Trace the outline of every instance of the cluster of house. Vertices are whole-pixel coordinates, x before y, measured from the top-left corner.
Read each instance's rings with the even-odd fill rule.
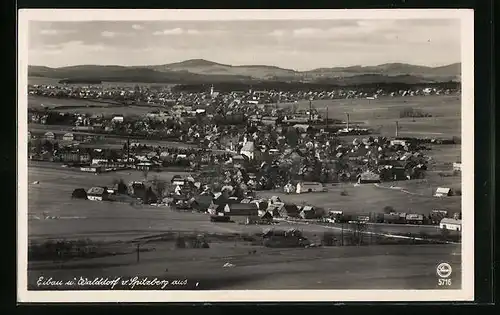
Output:
[[[212,193],[207,189],[197,196],[183,196],[181,192],[185,189],[176,188],[176,194],[164,199],[173,207],[184,210],[194,210],[209,213],[211,221],[231,221],[248,224],[259,223],[264,224],[272,222],[275,218],[290,219],[321,219],[331,223],[351,223],[364,222],[394,224],[439,225],[444,229],[461,231],[461,213],[454,213],[450,217],[448,211],[442,210],[434,210],[427,216],[415,213],[403,213],[392,211],[388,213],[347,214],[342,211],[329,210],[311,205],[300,205],[284,202],[278,197],[274,196],[268,199],[256,199],[254,195],[235,196],[232,186],[222,187],[222,192]],[[188,179],[185,184],[180,177],[177,182],[187,185]],[[199,182],[198,187],[204,187]]]
[[[57,140],[53,132],[47,132],[43,137],[46,141],[37,145],[30,144],[30,158],[35,159],[49,159],[62,162],[87,164],[112,168],[120,168],[125,164],[139,168],[158,169],[162,166],[178,165],[196,169],[203,166],[223,165],[224,169],[221,173],[228,171],[241,172],[256,175],[252,178],[245,176],[230,176],[232,185],[249,184],[250,181],[256,184],[255,189],[271,189],[284,186],[294,180],[313,182],[331,182],[348,181],[373,182],[422,178],[427,168],[427,158],[419,149],[419,141],[401,140],[392,140],[382,137],[357,138],[350,142],[341,141],[334,135],[319,131],[313,132],[309,129],[279,127],[270,132],[268,126],[247,127],[243,130],[213,126],[214,140],[210,143],[217,143],[216,148],[226,149],[219,151],[208,148],[182,148],[141,145],[137,142],[123,145],[120,149],[110,149],[98,144],[86,143],[79,143],[73,133],[65,133],[61,140]],[[222,140],[223,136],[230,139],[225,146]],[[197,129],[190,128],[189,134]],[[199,127],[208,130],[210,126]]]
[[[49,97],[84,99],[102,99],[122,102],[127,101],[142,104],[173,105],[208,105],[215,100],[226,103],[247,104],[264,104],[280,102],[296,102],[302,100],[308,100],[358,98],[376,98],[382,96],[396,97],[401,96],[432,95],[447,95],[461,92],[456,90],[431,87],[423,88],[412,88],[390,92],[383,89],[367,92],[362,89],[342,88],[320,91],[279,91],[273,90],[257,91],[250,89],[246,91],[216,92],[213,86],[209,91],[197,93],[187,92],[176,92],[164,87],[138,86],[133,87],[92,85],[85,86],[75,85],[28,85],[28,94]]]

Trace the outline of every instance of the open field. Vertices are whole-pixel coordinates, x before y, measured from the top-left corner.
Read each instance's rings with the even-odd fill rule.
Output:
[[[28,272],[29,289],[42,290],[48,288],[35,285],[40,276],[57,280],[68,280],[77,275],[84,278],[107,277],[113,278],[119,276],[124,278],[143,277],[173,280],[187,280],[187,286],[167,286],[165,290],[172,289],[210,290],[219,289],[227,290],[250,289],[438,289],[436,266],[443,261],[450,263],[453,269],[451,277],[453,284],[446,289],[458,289],[461,285],[461,258],[459,246],[451,245],[377,246],[359,247],[331,247],[299,249],[273,249],[225,243],[211,244],[211,249],[188,249],[176,250],[167,245],[150,252],[141,253],[140,263],[136,261],[136,255],[132,254],[63,263],[32,263]],[[223,268],[226,263],[232,264],[232,268]],[[255,254],[249,254],[249,249],[256,249]],[[86,287],[75,287],[80,290]]]
[[[128,137],[110,134],[78,131],[73,131],[73,126],[55,125],[28,124],[28,129],[32,135],[42,136],[47,132],[53,132],[57,140],[60,140],[66,132],[70,132],[76,136],[95,136],[100,139],[93,142],[93,144],[98,145],[102,148],[110,148],[118,146],[121,148],[126,141]],[[134,139],[134,137],[130,137],[131,143],[137,142],[141,144],[156,146],[173,147],[192,148],[197,146],[193,144],[163,140]]]
[[[133,206],[125,203],[111,202],[97,202],[71,199],[71,192],[77,188],[88,188],[98,185],[112,185],[114,179],[122,179],[126,182],[143,179],[140,171],[123,171],[96,175],[63,168],[32,166],[28,167],[28,193],[29,233],[30,239],[43,238],[80,238],[115,239],[132,238],[168,231],[201,231],[209,233],[258,233],[269,227],[252,225],[248,226],[234,223],[217,223],[209,222],[208,215],[188,212],[176,212],[164,207]],[[328,208],[339,209],[349,213],[381,212],[385,206],[393,206],[396,210],[427,214],[431,210],[436,208],[460,211],[460,197],[439,198],[407,194],[403,192],[366,185],[356,187],[350,185],[342,188],[348,190],[348,196],[340,196],[340,188],[332,187],[331,192],[296,195],[288,195],[269,192],[260,192],[259,195],[277,195],[286,201],[300,203],[305,200],[311,204]],[[418,229],[402,226],[377,226],[377,231],[393,233],[395,228],[400,233],[418,233],[423,230],[429,234],[439,234],[437,227],[418,227]],[[331,229],[313,224],[306,225],[282,222],[277,227],[287,228],[298,227],[307,233],[322,233]],[[168,181],[176,174],[186,174],[181,172],[150,173],[149,178],[156,176]],[[44,214],[61,217],[57,220],[40,220]],[[39,184],[32,183],[39,180]]]
[[[43,109],[42,103],[45,107],[49,107],[58,112],[72,113],[93,114],[109,116],[111,115],[140,116],[147,114],[157,107],[144,105],[138,106],[125,106],[120,104],[116,104],[111,101],[104,100],[100,101],[78,99],[56,98],[32,95],[28,95],[28,108],[37,109]],[[57,108],[63,106],[63,108]]]
[[[107,103],[104,99],[101,103],[101,101],[78,99],[60,98],[39,96],[37,95],[28,95],[28,108],[33,108],[42,109],[44,104],[45,107],[54,107],[65,106],[70,107],[75,106],[78,110],[78,107],[91,106],[107,107],[109,106],[119,111],[122,106],[117,104]],[[67,111],[68,109],[66,108],[60,111]],[[91,109],[98,109],[93,107],[88,107]]]
[[[136,171],[126,171],[96,175],[34,164],[28,168],[28,233],[30,241],[54,239],[88,239],[115,244],[121,241],[114,250],[126,250],[121,254],[97,258],[77,259],[66,261],[30,261],[28,275],[29,288],[35,290],[45,289],[35,283],[40,276],[64,281],[77,275],[91,279],[97,277],[140,277],[188,280],[188,284],[181,287],[171,286],[166,289],[195,289],[199,290],[230,289],[437,289],[436,266],[444,260],[453,266],[452,286],[447,288],[459,288],[461,264],[460,245],[384,245],[308,248],[275,249],[252,245],[248,242],[215,240],[211,241],[209,249],[175,249],[173,241],[156,241],[144,244],[140,247],[150,251],[142,252],[138,263],[133,244],[122,243],[149,237],[160,237],[166,233],[204,233],[218,235],[254,234],[262,232],[272,226],[244,225],[233,223],[211,223],[206,214],[173,211],[166,207],[135,207],[128,204],[71,199],[71,192],[76,188],[88,188],[94,185],[110,185],[115,178],[121,178],[127,181],[141,179],[143,173]],[[389,197],[397,205],[408,203],[408,196],[400,192],[389,191],[369,185],[350,188],[350,195],[345,197],[332,193],[325,193],[322,202],[333,200],[344,209],[358,210],[357,205],[368,205],[366,196],[372,197],[375,204],[386,205]],[[318,242],[325,231],[339,235],[340,227],[315,224],[281,222],[273,228],[280,229],[299,228],[312,242]],[[429,235],[440,234],[438,227],[391,225],[374,225],[368,227],[368,231],[399,234],[424,232]],[[166,180],[181,172],[150,174]],[[59,219],[43,219],[43,212]],[[229,269],[222,266],[227,263],[233,264]],[[321,194],[309,194],[308,196],[321,196]],[[302,199],[306,195],[296,195]]]
[[[169,87],[174,86],[174,84],[164,83],[154,83],[132,82],[112,82],[104,81],[100,85],[104,87],[131,87],[140,86],[149,87],[154,86]],[[57,82],[61,79],[56,78],[40,77],[28,76],[28,85],[62,85]],[[89,84],[70,84],[70,86],[89,86]],[[90,85],[95,85],[94,83]]]
[[[461,198],[457,196],[442,198],[433,197],[430,193],[426,195],[409,194],[398,190],[381,188],[371,184],[365,184],[358,186],[350,185],[342,186],[328,186],[328,192],[324,192],[300,194],[286,194],[282,192],[259,192],[258,195],[263,197],[278,196],[284,201],[299,204],[305,204],[323,207],[327,209],[344,211],[344,213],[360,214],[372,212],[383,212],[384,207],[389,206],[393,207],[397,212],[416,213],[427,215],[434,209],[447,209],[451,212],[459,212],[461,208]],[[348,196],[341,196],[341,191],[346,191]]]
[[[399,121],[399,136],[408,136],[436,138],[457,136],[461,136],[461,105],[460,96],[456,95],[434,95],[432,96],[396,97],[382,97],[374,100],[358,99],[317,100],[312,102],[313,107],[324,115],[327,108],[329,112],[329,117],[344,120],[346,119],[346,113],[350,113],[350,121],[364,123],[359,127],[368,127],[380,131],[381,134],[387,136],[395,136],[395,120]],[[421,110],[432,115],[432,117],[424,118],[404,118],[400,118],[400,111],[408,107],[410,107]],[[294,106],[298,108],[306,109],[309,108],[309,101],[301,101],[297,103],[279,103],[280,107]]]

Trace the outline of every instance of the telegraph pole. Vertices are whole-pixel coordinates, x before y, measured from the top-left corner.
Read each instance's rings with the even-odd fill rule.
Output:
[[[329,116],[328,118],[329,114],[328,116],[329,112],[328,107],[326,107],[326,123],[325,130],[328,129],[328,120]]]
[[[130,139],[128,136],[127,141],[127,167],[130,167]]]
[[[311,123],[312,119],[312,101],[313,100],[309,99],[309,120]]]

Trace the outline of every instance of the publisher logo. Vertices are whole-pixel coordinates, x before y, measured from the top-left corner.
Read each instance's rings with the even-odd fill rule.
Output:
[[[441,278],[447,278],[451,275],[452,271],[452,267],[447,263],[442,263],[437,266],[437,275]]]

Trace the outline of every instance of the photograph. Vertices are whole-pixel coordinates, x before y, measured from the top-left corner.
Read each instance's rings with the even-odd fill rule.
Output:
[[[327,301],[423,301],[474,300],[474,71],[473,10],[398,10],[47,10],[25,9],[18,12],[18,300],[24,302],[86,302]]]

